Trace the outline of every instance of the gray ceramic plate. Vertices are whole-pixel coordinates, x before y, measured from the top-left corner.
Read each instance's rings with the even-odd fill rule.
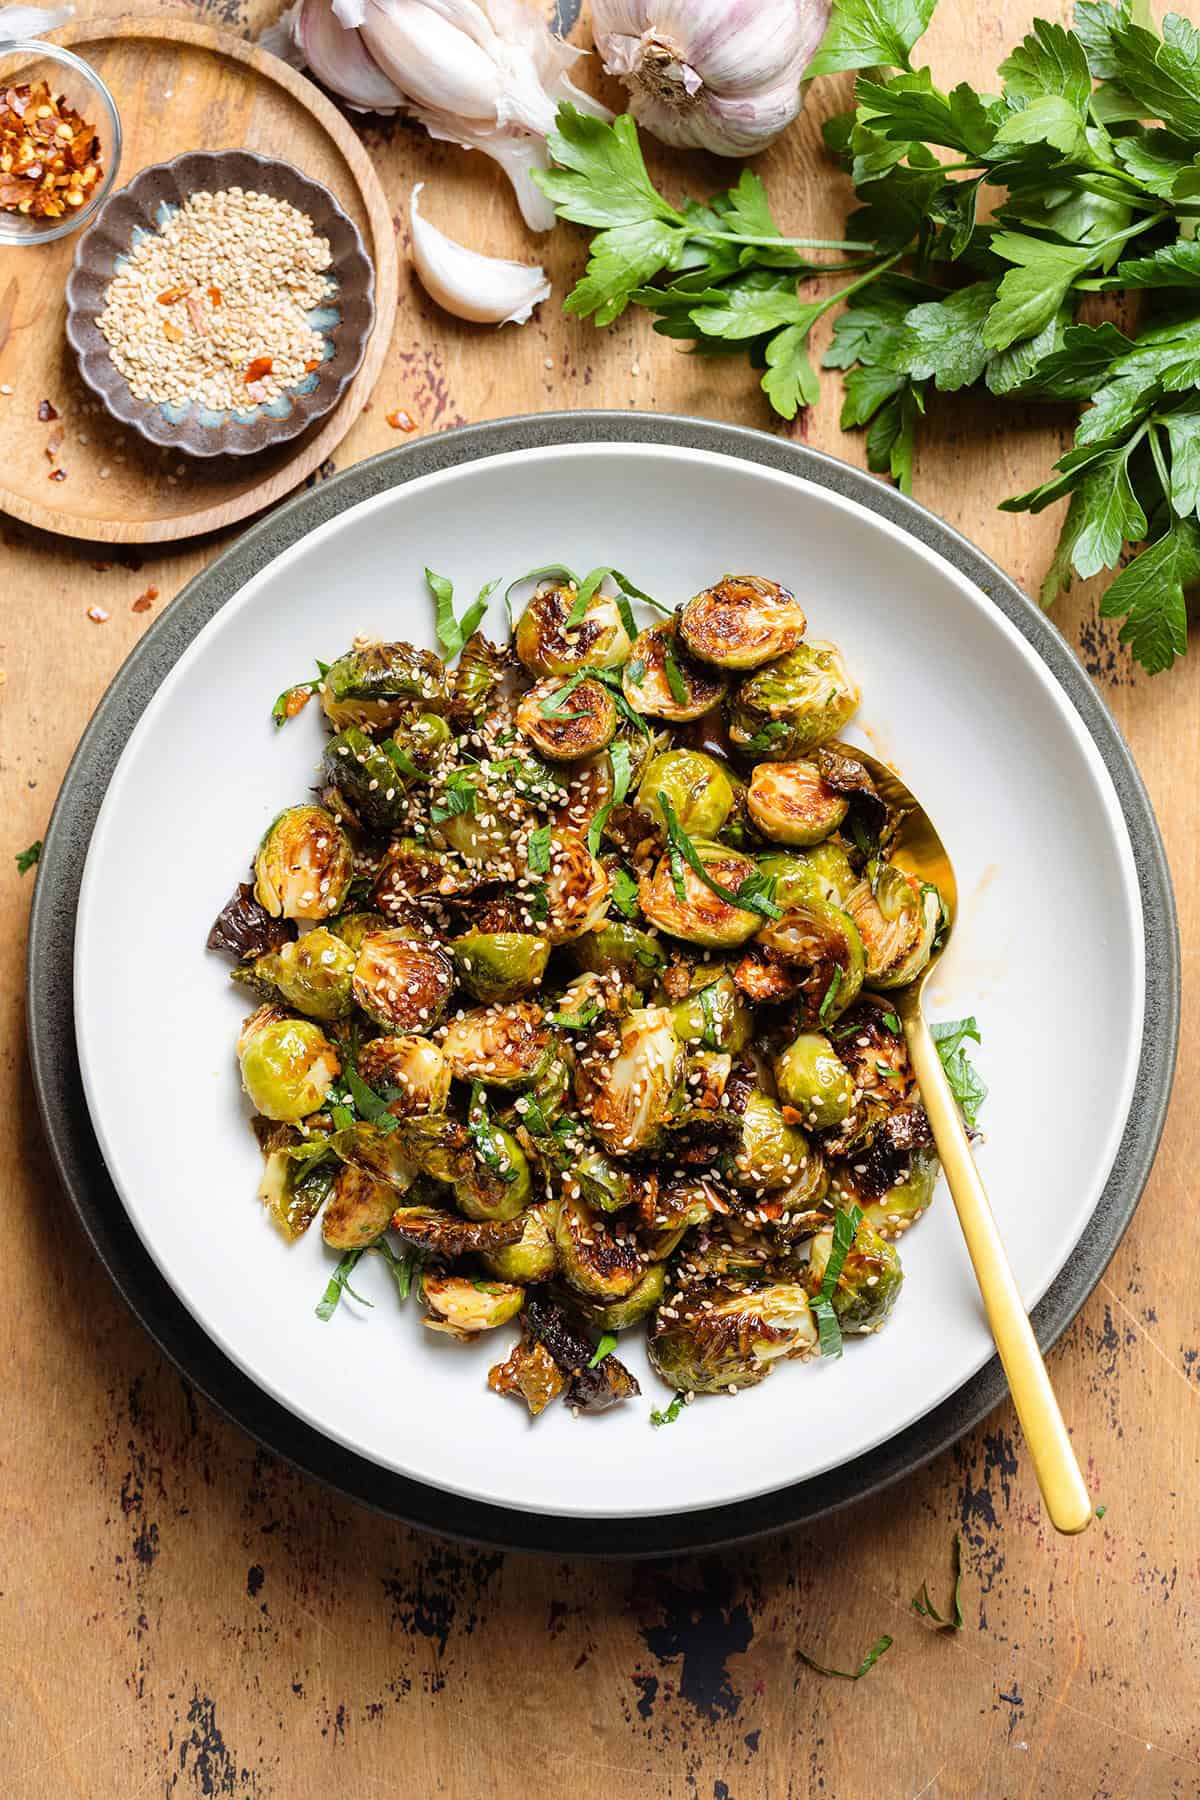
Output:
[[[295,438],[334,407],[361,364],[374,320],[374,272],[358,230],[328,190],[288,164],[237,150],[192,153],[144,169],[125,187],[112,194],[80,239],[67,284],[67,337],[77,355],[82,379],[113,416],[152,442],[200,457],[249,455]],[[331,242],[333,290],[328,304],[309,318],[326,343],[325,359],[300,387],[267,404],[251,405],[239,413],[217,412],[193,402],[180,409],[138,399],[114,363],[97,323],[116,264],[141,234],[155,231],[168,213],[197,191],[219,192],[237,186],[288,201],[308,216],[317,232]]]
[[[889,520],[954,564],[1043,657],[1106,766],[1131,846],[1146,933],[1145,1025],[1137,1061],[1138,1106],[1125,1124],[1115,1164],[1083,1237],[1035,1313],[1040,1339],[1049,1343],[1068,1322],[1100,1275],[1136,1204],[1157,1143],[1172,1076],[1177,1020],[1178,964],[1171,894],[1154,821],[1127,753],[1078,664],[1038,613],[986,560],[923,510],[839,463],[759,434],[679,420],[584,414],[471,428],[388,454],[305,496],[260,526],[217,561],[157,623],[118,678],[80,746],[50,828],[35,900],[30,961],[30,1035],[39,1099],[60,1170],[92,1240],[138,1314],[193,1381],[272,1448],[362,1500],[417,1523],[479,1539],[553,1551],[653,1554],[734,1539],[807,1519],[896,1479],[943,1448],[994,1405],[1004,1387],[994,1362],[907,1430],[826,1474],[748,1499],[689,1512],[595,1519],[532,1514],[449,1494],[350,1454],[276,1404],[232,1365],[188,1315],[150,1263],[108,1180],[86,1121],[73,1047],[71,964],[78,877],[102,793],[133,724],[195,634],[264,563],[349,505],[431,471],[538,445],[602,440],[695,446],[803,477]]]

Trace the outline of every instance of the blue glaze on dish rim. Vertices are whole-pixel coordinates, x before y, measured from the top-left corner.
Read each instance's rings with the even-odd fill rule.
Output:
[[[216,1408],[276,1455],[338,1492],[404,1523],[457,1539],[535,1554],[641,1558],[707,1550],[788,1529],[884,1490],[944,1451],[994,1409],[1007,1391],[997,1358],[926,1416],[874,1450],[818,1477],[719,1508],[638,1518],[560,1518],[470,1500],[387,1471],[326,1438],[265,1394],[219,1350],[175,1296],[142,1245],[108,1177],[92,1132],[76,1056],[72,986],[76,905],[86,852],[107,784],[135,723],[170,669],[207,621],[259,571],[309,532],[358,502],[437,470],[513,451],[580,442],[653,444],[700,449],[768,466],[839,494],[889,521],[945,558],[1005,614],[1047,664],[1087,728],[1115,786],[1136,863],[1146,938],[1146,1004],[1136,1095],[1105,1191],[1072,1256],[1032,1315],[1040,1345],[1047,1349],[1069,1325],[1101,1277],[1137,1207],[1161,1139],[1176,1061],[1180,1003],[1180,956],[1175,904],[1162,841],[1143,783],[1116,725],[1070,647],[1034,603],[988,558],[930,511],[876,479],[821,452],[743,427],[666,414],[582,412],[536,415],[462,427],[382,453],[299,495],[243,534],[180,592],[128,657],[93,715],[67,771],[45,838],[31,911],[27,973],[29,1055],[39,1109],[55,1166],[86,1234],[120,1293],[157,1345]]]

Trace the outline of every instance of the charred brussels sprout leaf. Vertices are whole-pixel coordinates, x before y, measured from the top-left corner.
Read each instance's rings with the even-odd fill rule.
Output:
[[[407,1191],[414,1179],[415,1167],[399,1131],[384,1131],[369,1121],[360,1120],[336,1130],[330,1138],[330,1146],[341,1161],[360,1170],[401,1193]],[[389,1117],[388,1124],[394,1123]]]
[[[458,729],[467,730],[483,716],[494,700],[503,678],[510,665],[509,653],[492,643],[477,630],[467,638],[450,681],[449,717]]]
[[[758,943],[767,956],[784,965],[796,983],[795,991],[801,1001],[805,1026],[832,1024],[854,1000],[862,988],[866,964],[862,941],[853,919],[845,912],[816,897],[801,901],[777,920],[767,923],[758,935]]]
[[[273,1120],[296,1122],[319,1110],[341,1069],[338,1053],[317,1025],[309,1021],[289,1018],[276,1008],[265,1005],[245,1022],[237,1046],[243,1084],[258,1112]]]
[[[903,1277],[899,1256],[893,1246],[884,1240],[866,1217],[862,1215],[828,1295],[843,1333],[868,1333],[879,1329],[897,1300]],[[830,1228],[813,1238],[810,1259],[810,1279],[818,1293],[824,1293],[824,1281],[834,1242],[834,1231]]]
[[[322,694],[323,710],[336,731],[355,724],[370,729],[385,729],[399,721],[416,701],[427,705],[445,700],[445,669],[439,657],[406,643],[376,645],[350,651],[333,663],[325,675]]]
[[[616,598],[593,591],[580,616],[578,585],[543,584],[529,602],[516,627],[515,646],[519,660],[532,674],[546,676],[568,674],[586,665],[606,669],[619,667],[629,656],[632,641]]]
[[[370,831],[384,831],[396,825],[403,815],[408,782],[420,773],[416,763],[403,752],[394,761],[378,743],[357,727],[351,727],[328,741],[323,756],[324,778],[344,800],[352,814]],[[401,763],[407,763],[408,774]]]
[[[356,911],[343,914],[329,921],[328,930],[341,941],[348,946],[356,958],[367,935],[389,929],[389,920],[383,913],[374,911]]]
[[[801,1115],[801,1122],[810,1129],[824,1130],[844,1122],[854,1103],[855,1084],[848,1069],[834,1050],[828,1038],[821,1033],[803,1033],[775,1058],[774,1070],[779,1098]]]
[[[517,727],[540,755],[554,762],[577,760],[600,752],[611,742],[617,727],[617,706],[611,691],[601,682],[589,676],[573,676],[565,681],[553,677],[534,686],[522,699],[517,710]]]
[[[322,1236],[329,1247],[343,1250],[372,1244],[386,1231],[395,1208],[397,1195],[395,1187],[379,1180],[357,1165],[345,1163],[338,1170],[331,1195],[322,1218]]]
[[[721,973],[672,1007],[672,1021],[677,1034],[685,1043],[698,1044],[709,1050],[737,1053],[749,1042],[753,1028],[752,1016],[744,1004],[732,979],[727,973]]]
[[[941,917],[941,900],[935,887],[920,884],[894,864],[886,863],[869,869],[870,878],[859,883],[845,901],[845,911],[855,920],[866,954],[866,977],[872,987],[886,989],[904,986],[914,980],[929,960]]]
[[[926,1211],[932,1200],[939,1168],[936,1151],[919,1147],[902,1159],[892,1184],[876,1196],[869,1195],[856,1185],[861,1180],[848,1165],[839,1165],[831,1192],[837,1192],[840,1200],[855,1199],[860,1206],[864,1217],[885,1241],[898,1238]]]
[[[594,1348],[590,1341],[574,1327],[561,1308],[552,1302],[535,1295],[527,1300],[524,1317],[529,1337],[546,1348],[569,1383],[565,1397],[569,1404],[581,1412],[602,1412],[621,1400],[640,1393],[637,1381],[613,1355],[608,1356],[594,1368],[590,1366]]]
[[[481,1081],[489,1087],[518,1088],[531,1086],[544,1076],[555,1057],[555,1038],[543,1022],[541,1008],[529,1001],[478,1009],[450,1022],[443,1041],[443,1053],[454,1077],[465,1082]]]
[[[461,1339],[468,1339],[507,1323],[520,1311],[524,1295],[521,1287],[498,1281],[478,1281],[458,1276],[425,1271],[420,1278],[420,1294],[428,1310],[423,1322],[427,1327]]]
[[[392,1216],[391,1227],[402,1240],[437,1260],[450,1262],[467,1253],[484,1254],[518,1242],[522,1235],[520,1220],[470,1220],[457,1214],[427,1206],[400,1207]]]
[[[255,859],[255,896],[271,917],[304,920],[324,920],[340,912],[353,874],[350,846],[343,831],[329,812],[319,806],[303,804],[288,808],[275,819],[263,837]]]
[[[568,942],[595,928],[604,917],[609,904],[611,885],[606,868],[589,850],[583,837],[574,830],[560,828],[552,832],[549,849],[549,871],[544,882],[547,907],[546,934],[552,946]]]
[[[716,670],[693,659],[678,640],[674,620],[643,630],[637,637],[623,672],[622,689],[626,703],[637,714],[678,722],[696,719],[717,705],[724,696],[727,681]]]
[[[278,949],[296,935],[294,924],[277,916],[273,917],[256,897],[252,884],[244,883],[239,885],[212,925],[206,942],[209,949],[225,952],[241,960],[248,960]]]
[[[568,1379],[544,1344],[523,1339],[514,1349],[507,1360],[493,1366],[488,1375],[488,1386],[497,1394],[518,1396],[524,1400],[532,1417],[537,1418],[550,1402],[564,1393],[567,1387]]]
[[[793,762],[761,762],[753,769],[747,794],[747,807],[755,824],[764,837],[780,843],[803,846],[818,843],[841,825],[848,812],[848,803],[827,785],[814,763],[797,760]]]
[[[414,939],[400,928],[366,935],[361,945],[353,975],[354,1000],[371,1019],[389,1031],[400,1033],[430,1031],[441,1021],[455,984],[451,959],[431,944]]]
[[[732,743],[758,758],[783,762],[801,756],[840,732],[858,708],[860,692],[847,673],[840,650],[833,644],[814,640],[804,643],[743,681],[730,705],[729,726]]]
[[[453,941],[449,946],[460,981],[473,997],[483,1002],[503,1002],[514,1000],[540,985],[551,948],[546,941],[531,934],[514,931],[496,932],[472,931]]]
[[[657,940],[649,934],[621,921],[608,921],[598,930],[588,931],[571,941],[570,950],[573,959],[582,969],[601,974],[615,969],[623,980],[645,992],[653,987],[666,964],[666,957]]]
[[[451,1075],[441,1048],[431,1039],[420,1035],[406,1034],[373,1039],[362,1048],[358,1060],[359,1075],[386,1101],[389,1111],[399,1117],[444,1113],[449,1096]]]
[[[269,1151],[257,1195],[287,1239],[294,1242],[307,1229],[328,1196],[339,1167],[325,1139],[319,1137]]]
[[[699,660],[730,670],[754,669],[793,650],[805,633],[806,621],[802,608],[788,591],[772,581],[757,577],[727,575],[715,586],[696,595],[681,611],[678,630],[688,650]]]
[[[691,836],[713,840],[725,825],[733,805],[733,790],[727,773],[715,759],[700,751],[671,750],[652,757],[643,772],[638,789],[637,807],[655,821],[661,831],[666,829],[666,817],[658,797],[661,792],[667,796],[679,826]]]
[[[671,1099],[684,1071],[684,1052],[666,1008],[650,1007],[634,1010],[615,1030],[615,1041],[608,1041],[608,1034],[601,1034],[582,1055],[576,1075],[576,1098],[602,1146],[613,1155],[628,1155],[654,1146],[668,1116]]]
[[[704,1295],[712,1304],[672,1310],[672,1318],[661,1306],[655,1316],[648,1347],[651,1363],[666,1382],[680,1393],[714,1393],[741,1389],[762,1382],[779,1359],[807,1356],[817,1347],[817,1330],[805,1290],[798,1282],[779,1282],[760,1287],[726,1289],[715,1287]]]

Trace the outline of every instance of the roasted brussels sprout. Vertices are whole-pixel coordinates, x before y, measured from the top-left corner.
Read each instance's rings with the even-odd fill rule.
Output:
[[[569,947],[573,960],[585,970],[601,974],[615,970],[624,981],[644,991],[651,989],[666,964],[665,954],[655,937],[621,920],[607,919],[599,930],[588,931],[573,939]]]
[[[574,1161],[565,1177],[564,1191],[578,1195],[591,1207],[606,1213],[615,1213],[641,1201],[656,1188],[656,1177],[646,1175],[598,1150],[589,1150]]]
[[[727,773],[716,760],[700,751],[672,750],[653,756],[642,773],[636,805],[664,830],[666,821],[657,794],[665,793],[682,828],[691,836],[712,840],[724,826],[733,805],[733,790]]]
[[[858,1204],[869,1224],[886,1240],[898,1238],[918,1219],[931,1203],[939,1169],[939,1162],[934,1149],[914,1149],[907,1157],[899,1158],[895,1178],[882,1193],[868,1194],[853,1165],[842,1164],[836,1165],[830,1188],[831,1197],[840,1206]]]
[[[549,912],[545,932],[551,945],[566,943],[595,928],[606,915],[610,900],[611,880],[603,865],[588,849],[584,837],[574,829],[558,828],[552,833],[549,849],[549,871],[545,878],[545,893]]]
[[[528,1297],[524,1317],[528,1335],[546,1347],[570,1382],[565,1397],[573,1409],[582,1412],[602,1412],[621,1400],[638,1394],[640,1390],[636,1380],[612,1354],[594,1367],[590,1366],[593,1348],[589,1340],[573,1326],[560,1306],[536,1294]]]
[[[556,1234],[559,1206],[559,1199],[555,1197],[528,1208],[518,1216],[522,1229],[520,1239],[510,1244],[483,1253],[482,1261],[492,1274],[505,1281],[528,1284],[548,1281],[554,1275],[557,1265]]]
[[[585,1295],[605,1302],[625,1298],[633,1291],[644,1272],[645,1266],[636,1240],[631,1231],[609,1225],[602,1214],[585,1203],[577,1192],[569,1187],[563,1190],[555,1236],[559,1272],[568,1285]]]
[[[642,1205],[641,1212],[643,1222],[638,1236],[646,1253],[654,1263],[669,1257],[689,1229],[706,1224],[728,1204],[708,1180],[697,1179],[676,1179],[660,1189],[651,1205]]]
[[[389,920],[383,913],[374,911],[356,911],[343,914],[329,921],[327,929],[353,952],[356,959],[366,935],[389,929]]]
[[[758,759],[786,761],[795,758],[838,734],[857,710],[861,694],[847,672],[840,650],[831,643],[814,640],[804,643],[744,680],[733,698],[728,715],[731,742]]]
[[[358,727],[352,727],[327,741],[323,756],[324,778],[344,801],[361,825],[370,831],[385,831],[395,826],[404,814],[409,774],[416,766],[389,740],[379,744]],[[394,762],[387,753],[389,749],[397,757]]]
[[[449,1097],[451,1074],[441,1048],[430,1038],[418,1035],[381,1036],[368,1042],[359,1053],[358,1068],[363,1080],[388,1101],[390,1110],[398,1117],[444,1113]]]
[[[509,1322],[520,1310],[524,1297],[524,1288],[499,1281],[477,1281],[460,1276],[424,1271],[420,1277],[419,1290],[428,1312],[423,1322],[427,1327],[461,1339],[468,1339]]]
[[[387,1228],[396,1206],[397,1195],[395,1187],[378,1180],[361,1167],[344,1162],[338,1171],[329,1200],[322,1216],[322,1237],[330,1247],[342,1250],[365,1246],[377,1240]]]
[[[846,900],[845,909],[858,928],[866,955],[866,977],[874,988],[887,989],[908,985],[928,962],[941,917],[941,899],[935,887],[920,883],[890,862],[872,867],[869,879],[860,882]]]
[[[513,931],[492,932],[472,931],[452,941],[449,947],[461,983],[475,999],[488,1003],[514,1000],[540,985],[549,956],[550,946],[545,940],[528,933]]]
[[[449,681],[449,698],[447,710],[455,727],[461,731],[468,730],[486,715],[511,664],[508,652],[493,644],[480,631],[476,631],[466,640]]]
[[[584,666],[612,669],[621,665],[630,654],[631,644],[614,597],[594,592],[579,622],[568,631],[565,624],[577,601],[579,591],[572,585],[542,584],[531,599],[516,626],[515,646],[518,659],[533,675],[564,675]]]
[[[792,594],[772,581],[758,577],[726,575],[717,585],[696,595],[679,614],[679,633],[690,653],[701,660],[730,670],[754,669],[789,652],[804,637],[806,616]]]
[[[396,1130],[382,1131],[373,1123],[358,1121],[334,1132],[329,1139],[330,1147],[342,1162],[361,1170],[401,1193],[407,1192],[415,1180],[416,1166],[409,1156],[402,1133]],[[398,1195],[393,1192],[393,1206]]]
[[[278,949],[295,935],[296,928],[292,921],[271,916],[255,896],[253,886],[248,883],[241,883],[215,919],[206,941],[206,948],[223,952],[241,960],[249,960]]]
[[[428,703],[442,701],[445,689],[445,669],[439,657],[405,643],[375,645],[347,652],[326,671],[321,691],[323,712],[337,731],[356,724],[369,730],[386,729],[410,711],[414,701]]]
[[[271,916],[302,920],[318,920],[333,917],[341,908],[353,874],[350,844],[331,814],[320,806],[301,804],[286,809],[271,823],[260,844],[254,864],[256,898]]]
[[[864,983],[865,953],[855,922],[842,910],[814,897],[804,900],[763,926],[756,941],[769,958],[782,963],[795,979],[794,991],[802,1001],[804,1025],[814,1027],[834,1022],[856,998]],[[735,976],[742,984],[740,964]]]
[[[730,975],[723,972],[672,1007],[671,1017],[676,1033],[684,1042],[703,1045],[706,1049],[735,1053],[745,1047],[753,1032],[753,1020]]]
[[[776,1282],[766,1286],[728,1289],[717,1286],[704,1296],[711,1304],[657,1309],[647,1348],[654,1368],[679,1393],[735,1392],[763,1381],[778,1359],[802,1357],[814,1351],[819,1338],[805,1290],[798,1282]]]
[[[824,899],[844,909],[845,901],[858,882],[848,855],[842,844],[831,840],[804,849],[802,859],[817,884],[817,890]]]
[[[290,1008],[321,1021],[331,1021],[348,1016],[353,1002],[351,983],[356,958],[349,947],[324,927],[316,927],[299,938],[284,943],[279,950],[259,958],[253,966],[253,985],[270,992]]]
[[[756,1090],[749,1093],[742,1117],[741,1141],[732,1160],[730,1177],[737,1186],[762,1191],[785,1188],[810,1166],[811,1148],[799,1128],[786,1124],[779,1104],[765,1093]]]
[[[841,1123],[849,1114],[854,1103],[855,1085],[850,1072],[834,1050],[830,1041],[823,1033],[803,1033],[775,1058],[774,1069],[779,1098],[801,1115],[801,1121],[807,1128],[823,1130]]]
[[[816,844],[837,828],[847,816],[848,803],[827,786],[816,766],[810,762],[759,762],[752,772],[747,793],[747,808],[758,830],[772,841],[794,845]]]
[[[488,1253],[519,1241],[522,1234],[520,1219],[472,1221],[458,1214],[430,1206],[401,1206],[392,1216],[391,1227],[402,1240],[440,1261],[452,1261],[467,1253]]]
[[[317,1025],[309,1021],[289,1018],[274,1006],[260,1007],[244,1024],[237,1045],[243,1085],[258,1112],[273,1120],[296,1122],[319,1110],[341,1069],[337,1051]]]
[[[453,966],[449,958],[432,944],[414,939],[403,928],[368,934],[363,940],[353,972],[353,993],[355,1001],[373,1021],[394,1033],[430,1031],[440,1023],[454,988]]]
[[[674,1030],[669,1010],[660,1006],[636,1009],[614,1030],[600,1033],[580,1060],[575,1083],[577,1099],[603,1148],[621,1157],[649,1148],[658,1140],[675,1090],[683,1076],[684,1050]]]
[[[519,1002],[473,1010],[449,1022],[443,1042],[443,1053],[453,1075],[464,1082],[482,1081],[487,1087],[528,1088],[544,1076],[555,1058],[556,1042],[553,1032],[544,1025],[542,1009],[534,1002]]]
[[[443,784],[431,788],[432,816],[448,847],[470,865],[487,864],[487,880],[511,879],[516,867],[513,857],[513,841],[529,813],[515,788],[477,770],[450,769]],[[438,881],[438,892],[451,892]]]
[[[522,699],[516,713],[518,728],[533,747],[550,761],[574,761],[600,752],[612,741],[617,725],[616,703],[607,686],[590,676],[583,679],[552,677],[535,685]]]
[[[295,1241],[308,1227],[330,1192],[339,1166],[324,1137],[315,1137],[268,1150],[258,1196],[288,1241]]]
[[[641,631],[622,673],[623,692],[628,705],[638,713],[677,722],[696,719],[718,704],[725,694],[726,680],[712,668],[692,659],[677,636],[674,619]]]
[[[455,1183],[455,1198],[460,1209],[467,1218],[508,1220],[523,1213],[531,1198],[531,1179],[528,1161],[519,1143],[512,1134],[489,1119],[477,1127],[475,1134],[475,1159],[469,1174]]]
[[[627,1329],[647,1316],[661,1302],[666,1282],[666,1265],[661,1261],[647,1266],[638,1282],[624,1298],[611,1301],[592,1300],[576,1293],[572,1295],[572,1304],[588,1326],[603,1333],[615,1333]]]
[[[565,1393],[569,1378],[560,1368],[549,1350],[540,1342],[522,1339],[505,1361],[494,1365],[488,1372],[488,1386],[500,1395],[519,1395],[525,1402],[533,1419],[538,1417],[550,1401]]]
[[[666,854],[660,860],[651,876],[644,876],[639,884],[639,900],[643,913],[653,924],[670,935],[705,946],[724,949],[740,945],[753,935],[762,922],[759,913],[739,906],[717,894],[682,858]],[[733,894],[755,871],[755,864],[747,857],[720,844],[693,839],[693,846],[708,877]]]
[[[872,1146],[887,1121],[899,1114],[906,1115],[920,1104],[899,1019],[884,1003],[866,994],[838,1020],[833,1032],[837,1053],[849,1072],[856,1098],[844,1121],[823,1140],[828,1154],[834,1157],[856,1155]]]
[[[858,1225],[830,1297],[833,1308],[843,1332],[864,1334],[879,1330],[898,1298],[903,1276],[899,1255],[880,1235],[865,1216]],[[833,1232],[831,1228],[819,1233],[812,1241],[810,1260],[810,1292],[819,1294],[833,1243]]]

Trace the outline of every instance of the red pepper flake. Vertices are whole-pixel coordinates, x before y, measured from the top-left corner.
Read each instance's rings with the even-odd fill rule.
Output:
[[[186,285],[176,284],[163,291],[156,296],[158,303],[164,305],[173,305],[186,296],[188,291]]]
[[[321,365],[320,359],[313,359],[306,362],[304,366],[304,372],[309,373],[319,369]]]
[[[268,355],[262,355],[254,358],[247,367],[243,379],[247,386],[258,381],[264,376],[272,372],[273,364],[273,358]]]
[[[107,622],[110,617],[110,613],[103,608],[97,605],[91,605],[86,609],[88,618],[95,623],[100,623]]]
[[[311,697],[311,690],[306,687],[296,687],[289,691],[284,701],[283,709],[285,718],[290,719],[298,715],[308,703]]]
[[[150,585],[132,604],[132,611],[136,613],[143,613],[149,610],[152,604],[159,596],[159,589],[154,585]]]
[[[49,422],[59,418],[59,413],[49,399],[44,399],[39,402],[37,410],[37,416],[40,422]]]
[[[47,478],[52,481],[61,482],[66,480],[67,476],[66,471],[60,467],[56,467],[50,470]]]
[[[208,297],[214,309],[222,305],[222,294],[220,289],[216,285],[208,286],[207,293]]]
[[[414,431],[417,427],[416,422],[406,410],[398,409],[386,415],[386,421],[390,427],[408,433]]]

